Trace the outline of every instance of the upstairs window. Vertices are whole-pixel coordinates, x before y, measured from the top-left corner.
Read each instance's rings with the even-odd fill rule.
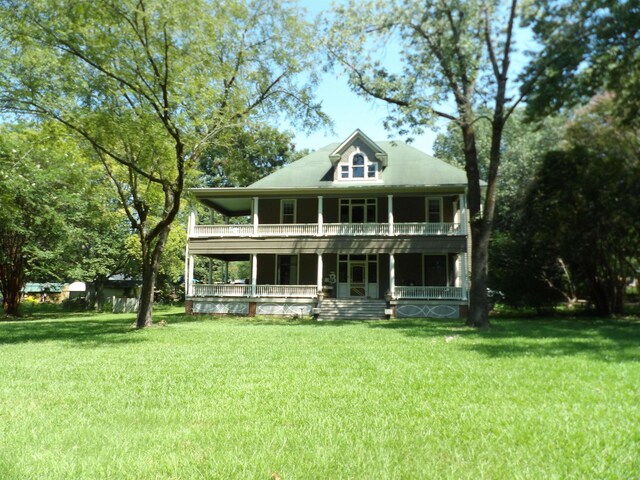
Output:
[[[340,164],[340,179],[350,180],[378,179],[378,165],[376,161],[371,161],[362,153],[358,152],[351,156],[348,164]]]
[[[281,199],[281,224],[294,224],[296,221],[296,199]]]
[[[443,216],[443,206],[441,197],[427,197],[427,222],[432,223],[441,223]]]

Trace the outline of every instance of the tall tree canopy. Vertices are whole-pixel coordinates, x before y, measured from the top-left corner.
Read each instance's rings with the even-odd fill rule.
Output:
[[[470,211],[472,246],[470,306],[467,324],[482,327],[488,326],[487,275],[489,241],[494,219],[498,172],[501,159],[502,132],[506,121],[518,102],[508,84],[518,1],[452,1],[448,2],[408,0],[393,2],[352,1],[345,7],[336,8],[329,32],[327,44],[333,59],[348,71],[350,84],[356,92],[368,97],[383,100],[391,107],[387,125],[399,129],[401,133],[419,132],[439,117],[454,122],[461,137],[468,183],[468,207]],[[478,121],[489,121],[491,132],[485,196],[481,194],[482,185],[476,131]],[[394,70],[384,66],[379,54],[397,46],[401,66]],[[479,114],[479,108],[483,109],[489,115]]]
[[[640,147],[640,132],[637,127],[626,125],[614,113],[611,97],[598,97],[575,114],[567,129],[563,150],[548,153],[525,199],[525,206],[519,226],[532,252],[546,252],[547,260],[528,269],[532,277],[540,275],[539,266],[548,269],[560,258],[573,275],[581,294],[590,299],[601,316],[623,312],[625,289],[629,278],[633,278],[639,257],[640,231],[640,163],[637,158]]]
[[[60,129],[50,125],[35,126],[26,124],[1,124],[0,132],[0,284],[5,312],[10,315],[17,314],[24,284],[27,280],[44,282],[66,280],[76,258],[69,256],[71,241],[84,236],[91,230],[81,218],[88,213],[84,198],[91,190],[97,200],[100,196],[96,192],[95,176],[74,139],[60,133]],[[100,261],[97,255],[89,255],[87,261]]]
[[[20,114],[57,120],[88,142],[113,183],[129,221],[140,242],[143,283],[136,326],[140,328],[151,324],[155,280],[172,224],[178,212],[188,173],[196,164],[205,148],[223,138],[229,128],[236,128],[250,117],[260,119],[286,116],[303,127],[312,128],[326,120],[312,97],[314,58],[314,31],[290,3],[265,0],[228,0],[220,3],[203,0],[97,0],[89,3],[70,0],[0,0],[0,73],[0,107]]]
[[[564,107],[568,108],[586,103],[593,95],[606,91],[615,92],[617,113],[628,121],[637,119],[637,113],[640,109],[640,3],[636,0],[590,0],[586,1],[558,0],[537,0],[531,3],[527,19],[534,32],[535,38],[543,47],[542,51],[536,53],[524,76],[525,80],[522,88],[529,92],[528,109],[530,114],[539,117],[554,113]]]
[[[222,142],[206,149],[200,160],[200,168],[203,173],[202,182],[208,187],[235,186],[246,186],[262,178],[277,169],[303,156],[305,152],[296,152],[292,134],[280,131],[274,127],[262,125],[253,125],[243,128],[233,129],[227,143]]]

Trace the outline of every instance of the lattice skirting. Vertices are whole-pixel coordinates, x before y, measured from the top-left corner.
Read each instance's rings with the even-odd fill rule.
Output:
[[[311,316],[313,305],[309,304],[291,303],[257,303],[256,315],[272,315],[291,316],[295,315],[304,316]]]
[[[249,311],[249,306],[248,302],[201,302],[193,301],[193,313],[214,314],[225,314],[248,315]]]
[[[396,318],[460,318],[460,307],[457,305],[432,305],[410,304],[400,304],[396,306]]]

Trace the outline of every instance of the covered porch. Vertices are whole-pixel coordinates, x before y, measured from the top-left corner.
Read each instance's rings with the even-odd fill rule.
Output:
[[[218,256],[217,258],[228,261],[246,261],[250,264],[249,276],[241,283],[212,282],[211,277],[204,281],[194,282],[195,256],[188,256],[185,272],[187,298],[283,299],[318,300],[324,298],[351,299],[420,300],[444,300],[467,301],[467,253],[427,254],[346,254],[326,253],[322,254],[255,254],[230,257]]]

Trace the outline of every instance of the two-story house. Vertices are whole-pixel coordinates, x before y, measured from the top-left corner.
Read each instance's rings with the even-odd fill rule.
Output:
[[[465,172],[401,142],[375,142],[358,129],[342,143],[326,146],[244,188],[203,188],[192,191],[198,201],[228,218],[245,217],[248,221],[210,225],[198,223],[193,213],[189,222],[185,275],[187,311],[197,313],[256,315],[313,315],[320,319],[406,317],[462,317],[466,315],[469,259]],[[250,261],[250,277],[245,284],[193,283],[194,255],[215,258],[227,262]]]

